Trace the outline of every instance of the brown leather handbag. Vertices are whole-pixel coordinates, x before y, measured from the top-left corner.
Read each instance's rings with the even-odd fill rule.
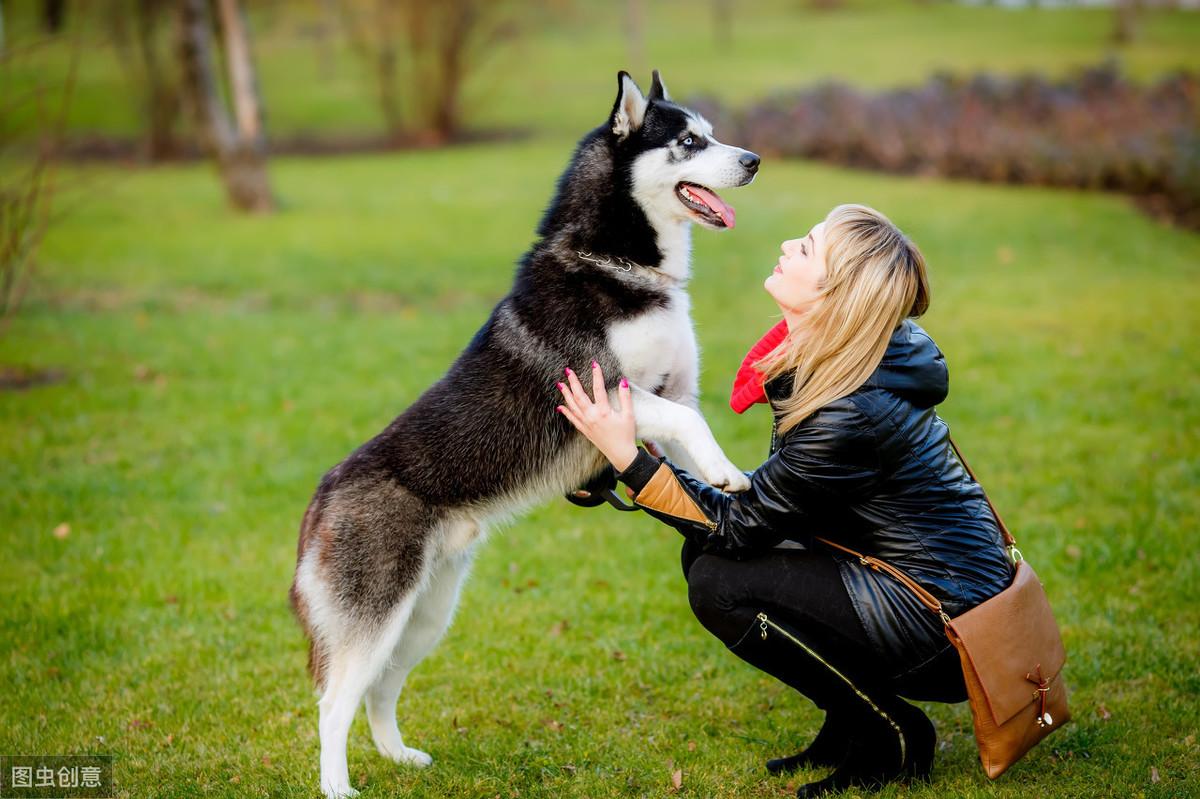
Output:
[[[1023,560],[1013,537],[984,492],[1015,566],[1015,576],[1010,586],[972,609],[952,619],[942,609],[940,601],[901,570],[874,557],[864,555],[825,539],[816,539],[857,558],[861,564],[890,575],[911,590],[928,609],[941,617],[947,636],[959,653],[971,708],[981,763],[989,778],[996,779],[1038,742],[1070,720],[1066,687],[1060,676],[1066,657],[1060,634],[1045,592],[1032,567]],[[976,478],[951,438],[951,447],[970,476]]]

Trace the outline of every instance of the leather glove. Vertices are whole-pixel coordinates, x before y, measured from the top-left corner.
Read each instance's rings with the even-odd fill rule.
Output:
[[[640,510],[639,506],[624,503],[616,494],[617,480],[615,471],[610,465],[605,467],[598,474],[578,489],[565,495],[566,499],[573,504],[583,507],[598,507],[606,502],[621,511],[635,511]]]

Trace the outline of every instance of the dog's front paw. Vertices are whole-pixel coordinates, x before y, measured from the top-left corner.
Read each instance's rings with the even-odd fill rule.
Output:
[[[747,490],[750,486],[750,482],[746,475],[725,458],[722,462],[712,464],[705,468],[703,476],[706,482],[726,492],[735,493]]]

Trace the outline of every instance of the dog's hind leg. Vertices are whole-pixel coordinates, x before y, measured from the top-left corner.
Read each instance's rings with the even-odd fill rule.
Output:
[[[448,627],[471,561],[470,552],[460,552],[446,556],[435,566],[428,585],[417,598],[410,621],[384,670],[366,692],[366,709],[372,735],[379,752],[395,762],[418,767],[428,766],[432,761],[431,755],[406,745],[399,730],[396,716],[397,702],[407,676],[435,646]]]
[[[358,793],[350,786],[347,759],[347,744],[350,727],[355,714],[370,686],[377,681],[410,619],[416,596],[411,593],[401,600],[382,627],[370,635],[356,636],[354,642],[332,648],[329,654],[329,668],[326,686],[319,703],[320,716],[319,720],[321,788],[327,797],[353,797]]]

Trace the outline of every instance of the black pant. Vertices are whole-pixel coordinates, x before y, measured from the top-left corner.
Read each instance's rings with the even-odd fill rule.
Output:
[[[862,684],[872,686],[875,691],[921,700],[957,702],[967,699],[958,653],[950,646],[918,670],[906,674],[902,681],[893,678],[894,670],[876,654],[849,599],[836,562],[830,553],[807,550],[770,550],[752,558],[739,561],[701,553],[700,547],[690,540],[685,542],[681,556],[683,570],[688,582],[690,604],[699,622],[733,651],[745,635],[758,633],[757,615],[762,612],[781,620],[804,637],[806,643],[823,657]],[[821,706],[821,699],[800,688]],[[787,675],[772,675],[790,684]]]

